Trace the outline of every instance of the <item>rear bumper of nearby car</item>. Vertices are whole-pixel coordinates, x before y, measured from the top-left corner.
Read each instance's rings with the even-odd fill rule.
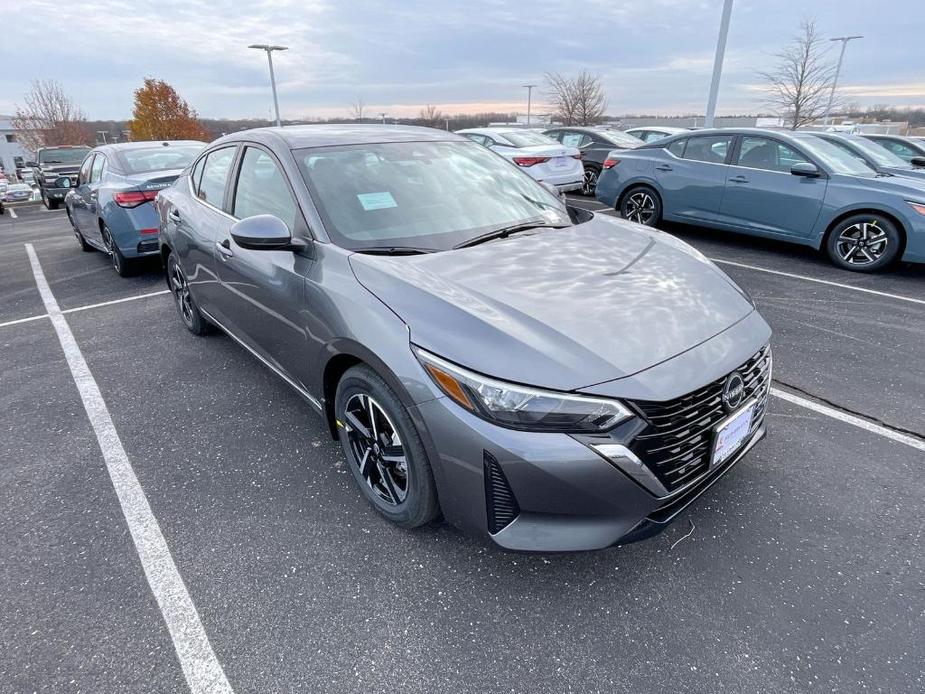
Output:
[[[124,257],[131,258],[151,256],[159,253],[158,242],[158,229],[159,221],[153,202],[148,202],[132,208],[123,208],[111,202],[105,206],[103,217],[106,225],[112,235],[113,239]]]

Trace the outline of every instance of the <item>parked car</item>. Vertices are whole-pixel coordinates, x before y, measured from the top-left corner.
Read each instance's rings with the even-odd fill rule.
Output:
[[[47,209],[57,209],[71,187],[75,185],[79,167],[91,149],[85,146],[57,146],[38,148],[36,155],[36,161],[27,164],[31,169],[40,192],[42,201]]]
[[[878,143],[858,135],[842,133],[814,132],[813,134],[841,149],[860,160],[881,174],[902,176],[925,181],[925,169],[917,169],[889,150]]]
[[[925,143],[915,138],[904,137],[892,135],[868,134],[862,136],[878,144],[892,152],[908,163],[917,168],[925,168]]]
[[[590,128],[572,127],[558,127],[545,131],[544,134],[566,146],[577,148],[581,154],[584,172],[582,192],[586,195],[593,195],[595,190],[598,178],[603,169],[603,163],[610,151],[614,149],[632,149],[644,143],[640,139],[617,130],[602,130]]]
[[[631,151],[613,152],[598,183],[597,199],[614,207],[626,218],[651,226],[662,220],[695,224],[785,240],[825,250],[835,265],[853,271],[878,271],[899,258],[912,262],[925,262],[925,185],[904,177],[880,177],[870,166],[812,133],[788,133],[757,129],[699,130],[650,144]]]
[[[670,136],[690,132],[690,131],[684,128],[661,126],[641,126],[625,130],[624,132],[637,138],[647,143],[654,142]]]
[[[701,254],[667,234],[567,205],[521,170],[462,137],[428,128],[316,125],[250,130],[217,139],[157,200],[161,248],[180,319],[197,336],[217,325],[292,386],[325,420],[342,445],[347,464],[364,497],[386,518],[406,528],[425,524],[441,512],[448,522],[483,532],[505,548],[542,551],[588,550],[643,537],[660,530],[734,465],[761,437],[771,375],[770,330],[745,293]]]
[[[32,198],[33,191],[32,187],[27,184],[21,183],[8,184],[6,188],[1,194],[3,202],[7,203],[24,202],[28,201]]]
[[[584,170],[581,161],[581,155],[576,147],[564,147],[559,143],[539,133],[524,130],[481,128],[475,128],[456,131],[461,135],[490,149],[524,170],[536,180],[550,184],[563,193],[581,189],[583,185]]]
[[[158,254],[158,219],[153,204],[158,192],[174,181],[180,173],[201,151],[205,143],[197,141],[167,141],[163,142],[136,142],[105,145],[92,150],[80,166],[75,187],[68,192],[65,202],[68,218],[80,248],[85,251],[100,250],[109,254],[113,267],[121,277],[132,273],[135,259]]]

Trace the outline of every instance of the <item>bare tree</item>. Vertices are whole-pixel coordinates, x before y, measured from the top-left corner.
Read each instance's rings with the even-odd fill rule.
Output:
[[[31,91],[25,95],[25,105],[21,107],[17,106],[12,122],[18,140],[26,150],[34,151],[43,146],[86,144],[93,144],[93,131],[87,124],[85,116],[76,104],[64,91],[60,83],[53,80],[37,80],[32,83]]]
[[[351,105],[351,116],[353,120],[361,121],[364,119],[365,103],[362,97],[358,96],[355,101]]]
[[[836,68],[828,54],[827,44],[820,35],[814,21],[804,20],[801,25],[801,31],[784,50],[776,54],[777,62],[773,71],[758,73],[767,85],[768,94],[766,102],[788,121],[793,130],[818,119],[825,114],[827,100],[832,88]]]
[[[604,115],[607,107],[607,100],[600,79],[583,69],[576,77],[570,78],[558,73],[548,73],[544,76],[547,94],[555,119],[567,125],[591,125],[599,122]]]
[[[440,109],[433,105],[428,104],[419,111],[419,119],[423,121],[426,126],[435,127],[444,121],[444,116]]]

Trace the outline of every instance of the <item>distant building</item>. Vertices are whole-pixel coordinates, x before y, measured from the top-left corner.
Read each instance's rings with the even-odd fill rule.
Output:
[[[15,172],[15,168],[24,166],[26,162],[32,160],[34,153],[28,151],[17,142],[17,134],[10,117],[0,115],[0,166],[7,174]]]

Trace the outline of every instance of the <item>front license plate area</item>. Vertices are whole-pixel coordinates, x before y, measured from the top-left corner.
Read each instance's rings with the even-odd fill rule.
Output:
[[[712,466],[720,465],[728,459],[739,450],[749,435],[756,404],[751,402],[732,414],[717,426],[715,431],[712,461]]]

